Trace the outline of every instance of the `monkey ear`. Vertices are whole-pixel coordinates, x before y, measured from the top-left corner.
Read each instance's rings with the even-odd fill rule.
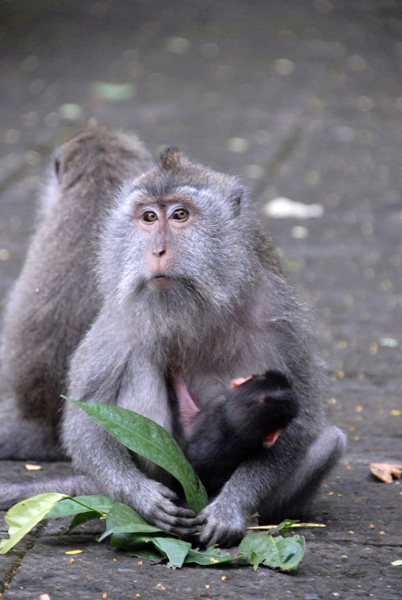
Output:
[[[61,150],[59,147],[54,153],[51,159],[51,165],[54,171],[54,173],[59,183],[60,183],[61,179]]]
[[[171,171],[175,171],[181,166],[182,160],[182,156],[180,152],[177,148],[172,147],[168,147],[161,153],[160,158],[160,167],[165,170]]]
[[[230,199],[233,209],[234,216],[239,216],[241,211],[241,203],[244,192],[244,190],[240,188],[240,189],[236,190],[234,194],[232,195]]]
[[[60,179],[60,160],[58,156],[56,154],[53,158],[53,165],[56,176],[58,179],[59,181]]]

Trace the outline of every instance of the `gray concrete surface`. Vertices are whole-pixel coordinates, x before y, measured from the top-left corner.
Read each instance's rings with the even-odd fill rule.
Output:
[[[218,569],[188,568],[176,572],[112,551],[106,543],[97,544],[90,527],[58,539],[59,522],[42,526],[8,555],[0,557],[1,591],[8,600],[81,598],[85,599],[172,598],[338,599],[371,598],[384,600],[402,598],[402,568],[390,565],[402,556],[402,483],[381,484],[369,474],[368,462],[402,462],[401,369],[402,325],[402,162],[402,4],[397,0],[186,0],[55,1],[3,0],[0,5],[0,290],[2,298],[19,272],[34,221],[35,196],[52,146],[81,129],[89,116],[95,115],[104,125],[136,131],[156,155],[164,144],[177,145],[195,159],[222,170],[240,174],[250,188],[263,221],[281,252],[295,286],[316,308],[317,335],[330,378],[328,401],[331,420],[348,432],[348,454],[317,496],[316,520],[326,523],[326,529],[306,530],[307,553],[296,574],[291,576],[251,567]],[[262,215],[265,203],[279,196],[324,206],[323,216],[314,220],[268,219]],[[0,479],[26,476],[23,464],[7,462],[0,465]],[[68,468],[68,464],[52,464],[31,478]],[[83,549],[72,561],[66,550]]]

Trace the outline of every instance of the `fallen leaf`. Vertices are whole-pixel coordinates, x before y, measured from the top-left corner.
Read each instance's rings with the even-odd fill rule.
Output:
[[[26,464],[24,465],[26,470],[31,471],[42,470],[42,466],[38,465],[28,464]]]
[[[381,481],[388,483],[393,483],[393,477],[400,479],[402,472],[402,464],[380,463],[370,463],[369,465],[371,473],[377,478]]]
[[[267,203],[264,208],[264,212],[266,216],[274,218],[297,218],[302,219],[322,217],[324,212],[322,205],[318,204],[306,204],[283,197],[278,197]]]
[[[393,348],[398,346],[399,344],[398,340],[390,337],[384,337],[379,340],[380,345],[384,347],[388,347]]]
[[[116,102],[128,100],[132,98],[135,95],[136,91],[135,85],[132,83],[112,83],[100,81],[96,81],[92,86],[93,93],[101,98],[106,101],[111,102]]]

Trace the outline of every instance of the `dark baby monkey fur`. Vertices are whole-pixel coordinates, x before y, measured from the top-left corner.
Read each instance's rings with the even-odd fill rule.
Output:
[[[182,445],[184,453],[200,477],[209,494],[216,495],[238,466],[246,459],[257,455],[261,451],[274,445],[282,431],[298,415],[298,401],[288,381],[281,373],[270,371],[262,375],[256,375],[220,394],[201,409],[197,405],[197,398],[192,398],[188,391],[182,371],[177,369],[173,383],[178,405],[182,434]]]
[[[71,458],[78,475],[41,484],[0,485],[1,504],[44,491],[60,491],[71,495],[99,491],[131,506],[150,522],[179,534],[189,534],[199,522],[205,523],[200,543],[230,545],[243,536],[249,515],[259,511],[262,520],[301,513],[321,481],[340,456],[345,443],[342,432],[325,424],[325,406],[322,396],[321,370],[310,334],[308,315],[286,280],[270,242],[259,227],[259,213],[237,179],[193,163],[176,150],[166,150],[159,163],[149,169],[149,154],[140,146],[99,128],[66,145],[59,159],[57,180],[49,196],[51,204],[34,238],[21,276],[17,282],[6,310],[3,338],[3,376],[7,379],[9,394],[19,408],[21,420],[3,424],[0,431],[0,457],[47,458],[60,456],[56,434],[58,417],[62,411],[61,443],[64,450]],[[150,417],[172,434],[176,428],[170,395],[172,384],[168,374],[182,366],[190,394],[197,393],[201,408],[217,395],[210,382],[217,379],[227,387],[232,379],[252,373],[279,372],[287,378],[299,402],[299,412],[272,446],[243,461],[199,517],[179,505],[162,470],[132,454],[73,404],[54,401],[61,391],[75,399],[116,404]],[[96,136],[84,150],[76,140]],[[96,253],[96,276],[91,270]]]

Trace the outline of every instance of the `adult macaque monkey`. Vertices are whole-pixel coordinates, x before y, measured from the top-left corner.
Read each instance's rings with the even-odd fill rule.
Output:
[[[62,412],[61,394],[66,392],[66,374],[70,357],[99,311],[101,300],[93,267],[100,222],[113,201],[113,196],[127,178],[134,177],[151,166],[151,157],[142,144],[131,136],[106,130],[91,119],[83,133],[63,145],[55,152],[48,173],[47,183],[41,193],[40,221],[30,246],[24,267],[9,296],[3,318],[4,323],[1,342],[1,383],[14,404],[15,416],[0,423],[0,458],[52,460],[66,456],[58,442],[58,426]]]
[[[198,397],[192,397],[187,388],[182,370],[178,368],[173,375],[173,383],[178,405],[181,428],[181,444],[186,456],[199,475],[209,494],[216,494],[240,464],[247,458],[251,458],[275,443],[282,431],[298,415],[298,402],[287,379],[281,373],[269,371],[262,375],[250,377],[242,381],[236,380],[228,391],[216,380],[215,385],[219,394],[216,398],[211,400],[201,409],[198,404]]]
[[[221,174],[190,161],[176,150],[167,149],[156,166],[128,182],[119,193],[104,223],[99,241],[97,268],[97,317],[72,356],[67,394],[72,398],[116,404],[150,417],[170,432],[175,432],[174,413],[171,404],[172,383],[169,374],[182,367],[190,394],[196,391],[201,406],[217,395],[208,382],[218,379],[227,387],[233,378],[274,370],[285,374],[300,402],[299,413],[270,448],[242,462],[213,501],[196,517],[190,510],[177,506],[175,494],[165,485],[166,479],[159,469],[131,453],[73,404],[65,404],[62,431],[63,445],[79,474],[61,489],[70,494],[91,486],[133,507],[152,523],[178,533],[189,533],[200,520],[205,523],[200,542],[232,545],[243,535],[249,516],[257,510],[265,519],[303,507],[330,468],[335,464],[344,446],[344,436],[337,428],[326,427],[320,368],[310,336],[306,312],[286,280],[271,245],[257,225],[259,215],[236,178]],[[48,284],[53,291],[52,307],[58,306],[60,275]],[[75,289],[71,302],[73,307],[80,301],[80,289]],[[59,316],[67,333],[70,326],[61,308]],[[78,235],[86,237],[88,227],[77,223]],[[85,266],[93,260],[88,252],[82,256]],[[30,304],[31,291],[24,294],[24,302]]]

